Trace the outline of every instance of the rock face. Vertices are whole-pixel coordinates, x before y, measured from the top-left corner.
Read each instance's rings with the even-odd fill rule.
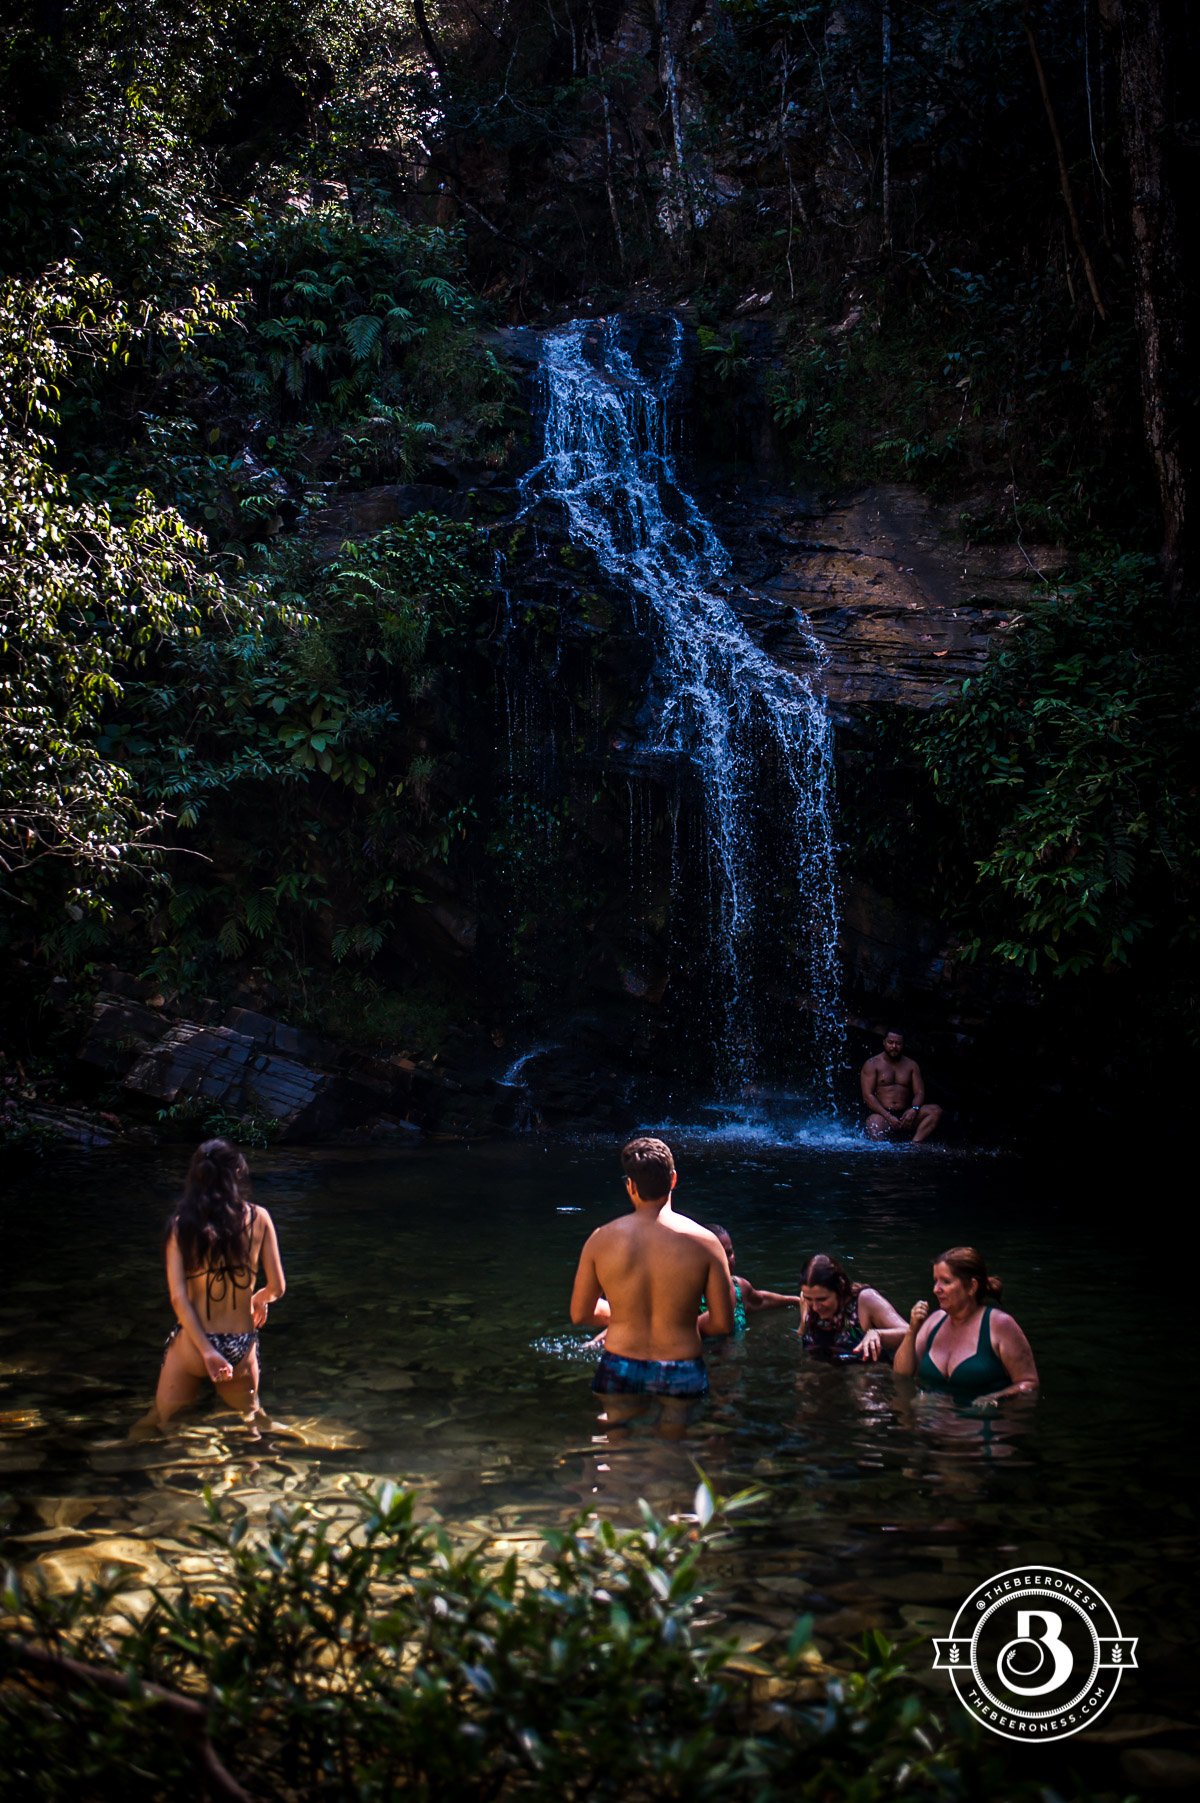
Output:
[[[882,998],[900,998],[917,990],[931,995],[946,988],[953,975],[953,963],[941,941],[936,923],[903,908],[865,883],[854,884],[844,897],[842,927],[850,981],[857,992]]]
[[[745,483],[732,496],[705,499],[745,585],[729,597],[760,643],[780,662],[813,675],[825,690],[835,728],[835,760],[862,753],[864,718],[881,709],[924,711],[941,706],[975,674],[1037,589],[1061,571],[1063,554],[1048,545],[969,545],[955,515],[905,485],[881,484],[828,506],[801,495]],[[850,871],[843,871],[841,942],[849,1029],[870,1035],[893,1017],[909,1024],[934,1070],[958,1072],[962,1096],[942,1095],[957,1105],[989,1088],[987,1045],[993,1041],[1000,1015],[1019,1023],[1033,1004],[1033,993],[1013,972],[957,957],[951,935],[932,904],[926,912],[899,903]],[[872,1037],[862,1042],[863,1055],[878,1048]]]
[[[871,487],[845,501],[825,507],[797,495],[748,488],[712,509],[748,588],[734,603],[767,648],[784,663],[811,670],[814,660],[812,639],[792,610],[803,610],[825,661],[820,675],[836,722],[846,726],[863,707],[890,706],[924,709],[935,706],[982,666],[994,635],[1003,634],[1033,592],[1062,566],[1061,552],[1043,545],[966,546],[956,524],[913,488],[890,484]]]
[[[311,518],[311,528],[329,556],[335,555],[340,544],[348,539],[364,538],[424,513],[432,512],[464,520],[472,511],[472,495],[466,487],[426,482],[378,485],[360,490],[347,490]]]
[[[421,1130],[408,1117],[419,1110],[413,1064],[345,1052],[306,1032],[245,1008],[231,1008],[222,1014],[215,1003],[200,1003],[181,1018],[146,986],[125,973],[111,971],[94,1005],[92,1021],[78,1054],[81,1061],[114,1077],[133,1095],[165,1105],[188,1101],[213,1104],[234,1115],[259,1114],[278,1123],[281,1138],[313,1138],[372,1120],[396,1132],[416,1134]]]

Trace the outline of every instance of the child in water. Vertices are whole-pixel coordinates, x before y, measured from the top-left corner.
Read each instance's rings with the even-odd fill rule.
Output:
[[[740,1334],[746,1330],[748,1313],[787,1307],[801,1308],[800,1295],[784,1294],[756,1288],[747,1278],[734,1274],[735,1255],[731,1237],[725,1226],[715,1223],[706,1223],[707,1229],[717,1238],[725,1252],[730,1269],[734,1309],[734,1334]]]

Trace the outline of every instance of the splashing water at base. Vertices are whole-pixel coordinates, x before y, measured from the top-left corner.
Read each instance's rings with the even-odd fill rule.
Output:
[[[792,888],[800,967],[782,972],[788,993],[809,997],[817,1088],[826,1111],[833,1113],[833,1076],[842,1037],[837,964],[838,912],[831,816],[831,727],[822,703],[808,678],[775,663],[752,639],[721,590],[731,577],[730,559],[711,524],[679,483],[670,446],[669,405],[683,360],[684,327],[671,317],[666,354],[653,378],[639,368],[622,342],[623,321],[575,322],[545,335],[541,357],[546,409],[544,459],[524,481],[527,502],[553,498],[566,508],[573,537],[592,552],[603,570],[627,587],[638,616],[656,635],[659,652],[655,722],[641,751],[651,757],[686,758],[698,774],[702,794],[710,903],[707,957],[714,971],[721,1015],[715,1051],[723,1085],[734,1095],[756,1078],[767,1004],[751,953],[763,906],[784,884]]]
[[[537,1045],[514,1059],[498,1081],[506,1087],[527,1088],[527,1080],[523,1073],[529,1064],[539,1058],[559,1049],[557,1044],[548,1043]]]

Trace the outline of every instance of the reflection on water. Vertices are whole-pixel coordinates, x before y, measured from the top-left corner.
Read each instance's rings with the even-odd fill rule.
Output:
[[[1115,1177],[1064,1187],[1008,1160],[780,1144],[677,1131],[681,1208],[731,1228],[739,1272],[765,1287],[791,1289],[804,1256],[828,1250],[903,1310],[929,1291],[929,1260],[951,1242],[981,1243],[1036,1351],[1045,1386],[1041,1399],[980,1417],[898,1382],[886,1368],[845,1368],[802,1359],[789,1312],[768,1314],[710,1354],[712,1397],[679,1434],[651,1416],[610,1429],[589,1389],[593,1357],[565,1319],[576,1255],[586,1232],[623,1206],[613,1146],[533,1142],[395,1152],[279,1152],[254,1159],[258,1197],[275,1215],[290,1285],[263,1338],[263,1401],[279,1427],[257,1443],[206,1402],[172,1435],[128,1438],[152,1391],[169,1313],[159,1251],[161,1227],[185,1159],[47,1167],[30,1175],[22,1200],[23,1228],[0,1311],[0,1486],[7,1494],[7,1554],[68,1584],[108,1562],[130,1567],[142,1585],[205,1576],[211,1567],[189,1532],[204,1516],[204,1486],[258,1517],[276,1500],[309,1499],[349,1526],[356,1480],[384,1475],[419,1485],[426,1508],[516,1546],[535,1547],[541,1530],[589,1507],[628,1520],[640,1496],[665,1513],[689,1508],[699,1465],[720,1492],[760,1486],[765,1495],[735,1544],[716,1555],[715,1581],[747,1645],[766,1646],[808,1608],[826,1649],[874,1624],[901,1635],[943,1632],[960,1600],[982,1579],[1021,1560],[1042,1560],[1086,1575],[1118,1609],[1125,1632],[1143,1635],[1143,1683],[1158,1710],[1186,1676],[1175,1656],[1190,1617],[1181,1599],[1194,1586],[1189,1513],[1178,1492],[1176,1406],[1161,1384],[1162,1326],[1131,1332]]]

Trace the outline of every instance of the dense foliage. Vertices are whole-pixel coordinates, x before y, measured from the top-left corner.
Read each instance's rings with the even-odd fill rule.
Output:
[[[5,282],[0,308],[6,404],[1,489],[6,573],[0,814],[11,948],[69,970],[111,956],[177,985],[217,988],[253,954],[262,982],[286,981],[294,1014],[322,1017],[320,967],[372,962],[406,903],[436,884],[471,813],[471,779],[445,781],[463,698],[446,687],[480,592],[476,530],[429,514],[403,518],[345,544],[320,512],[341,487],[409,476],[430,458],[493,461],[504,452],[510,384],[484,343],[462,279],[462,233],[404,216],[368,166],[353,186],[326,178],[387,15],[347,19],[320,5],[269,8],[66,8],[57,25],[35,7],[5,51]],[[423,1002],[371,1024],[372,987],[342,1000],[385,1040],[403,1031]]]
[[[1131,557],[1104,566],[1091,578],[1036,599],[1005,646],[964,690],[960,704],[932,717],[914,743],[981,881],[994,918],[1016,930],[988,948],[1032,974],[1044,963],[1063,976],[1127,964],[1151,934],[1179,974],[1191,968],[1199,922],[1190,910],[1196,893],[1200,839],[1194,780],[1199,722],[1191,679],[1197,657],[1191,625],[1169,624],[1159,587],[1146,559]]]
[[[1193,623],[1168,609],[1151,559],[1119,557],[1033,598],[982,670],[945,709],[905,724],[878,713],[863,725],[866,743],[849,775],[845,799],[861,865],[873,881],[911,906],[921,906],[934,886],[961,956],[993,958],[1028,978],[1057,984],[1078,979],[1102,1008],[1105,976],[1139,973],[1142,1030],[1159,1031],[1167,1018],[1188,1035],[1194,1031],[1200,811],[1194,779],[1200,723],[1194,676],[1200,656]],[[913,864],[912,844],[923,847],[923,861]]]
[[[160,507],[148,489],[94,502],[79,494],[56,466],[53,433],[62,420],[54,401],[73,380],[78,362],[101,366],[129,357],[132,346],[158,333],[176,344],[190,344],[198,324],[214,330],[222,311],[209,294],[176,316],[152,318],[147,308],[137,326],[101,278],[80,276],[67,264],[32,282],[9,282],[0,292],[0,361],[8,405],[0,436],[0,562],[3,574],[0,626],[5,665],[0,681],[0,857],[11,879],[52,858],[71,861],[81,893],[138,849],[160,820],[125,768],[98,740],[105,711],[121,698],[123,672],[144,663],[154,644],[194,637],[209,620],[258,627],[254,590],[231,593],[203,560],[204,540],[174,509]]]
[[[151,1608],[121,1622],[121,1583],[115,1579],[65,1597],[23,1592],[10,1577],[0,1705],[0,1759],[24,1795],[48,1799],[108,1785],[119,1771],[125,1796],[156,1796],[196,1784],[196,1764],[215,1751],[223,1774],[259,1798],[751,1798],[763,1796],[960,1799],[1020,1795],[967,1734],[953,1731],[906,1676],[903,1658],[877,1631],[866,1636],[856,1670],[824,1673],[802,1616],[777,1664],[749,1659],[704,1608],[703,1552],[715,1506],[705,1485],[697,1492],[695,1523],[657,1520],[644,1504],[642,1525],[627,1532],[592,1517],[548,1537],[543,1564],[528,1571],[482,1547],[463,1548],[415,1520],[413,1495],[385,1484],[349,1535],[308,1512],[275,1507],[265,1533],[247,1529],[244,1517],[208,1537],[220,1550],[219,1578],[209,1589],[155,1596]],[[78,1661],[69,1682],[46,1685],[62,1655]],[[123,1678],[109,1690],[88,1681],[96,1667]]]

